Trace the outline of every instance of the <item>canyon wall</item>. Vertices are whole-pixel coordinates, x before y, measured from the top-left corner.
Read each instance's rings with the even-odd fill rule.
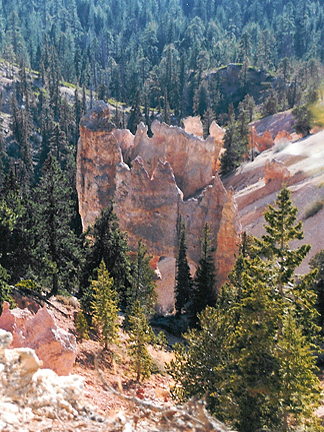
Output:
[[[212,134],[205,140],[178,128],[154,121],[152,125],[153,137],[147,135],[147,126],[139,125],[135,136],[126,130],[116,130],[110,120],[109,109],[102,101],[80,121],[80,138],[78,146],[77,167],[77,187],[79,198],[79,207],[84,229],[95,221],[102,208],[108,206],[110,200],[114,198],[114,209],[119,219],[121,229],[127,231],[131,248],[135,248],[138,239],[142,238],[147,246],[149,253],[157,257],[175,257],[177,250],[177,230],[181,219],[185,220],[187,231],[188,259],[197,264],[200,254],[199,239],[206,221],[210,226],[213,236],[213,245],[216,250],[216,266],[218,270],[219,281],[223,282],[234,261],[234,257],[239,243],[240,229],[237,210],[231,192],[226,191],[216,171],[219,153],[222,146],[223,130],[213,123],[211,130]],[[229,217],[224,208],[230,208],[233,214]],[[227,255],[226,259],[221,258],[221,250]],[[163,273],[162,280],[158,285],[163,285]]]

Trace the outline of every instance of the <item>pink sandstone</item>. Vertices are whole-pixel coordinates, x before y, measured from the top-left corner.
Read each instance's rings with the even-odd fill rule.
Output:
[[[26,347],[34,349],[37,355],[43,362],[43,367],[51,369],[59,375],[68,375],[72,369],[76,356],[76,342],[75,337],[62,329],[58,328],[50,312],[44,307],[38,310],[37,314],[33,314],[27,309],[17,309],[10,310],[8,302],[4,302],[3,311],[0,317],[0,328],[12,333],[13,338],[10,348],[17,348]]]

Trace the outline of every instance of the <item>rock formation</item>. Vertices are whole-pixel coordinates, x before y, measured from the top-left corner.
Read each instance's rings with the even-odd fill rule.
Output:
[[[33,350],[29,348],[22,348],[8,349],[12,344],[13,338],[11,333],[0,329],[0,430],[11,432],[15,431],[44,430],[41,425],[44,418],[58,418],[62,421],[83,417],[86,411],[82,404],[83,392],[83,379],[77,376],[59,377],[52,370],[39,368],[43,365]],[[30,429],[26,426],[36,420],[35,428],[38,424],[39,429]]]
[[[284,131],[279,131],[276,136],[274,142],[275,144],[279,142],[291,142],[293,139],[290,133],[286,131],[282,130]]]
[[[185,132],[189,133],[187,134],[192,134],[198,137],[203,137],[203,126],[201,120],[199,116],[195,116],[197,117],[187,117],[187,118],[183,120],[184,128]]]
[[[279,161],[274,158],[270,161],[269,159],[266,163],[264,167],[265,177],[265,183],[266,185],[272,181],[277,181],[281,183],[286,180],[290,177],[290,172],[288,168],[282,163],[284,162]]]
[[[224,134],[225,136],[225,130],[218,125],[215,121],[213,121],[210,126],[209,131],[210,136],[212,136],[215,140],[217,144],[218,142],[221,146],[222,145]]]
[[[251,148],[258,153],[260,153],[270,148],[274,145],[274,141],[271,133],[267,130],[265,131],[263,135],[258,135],[256,130],[253,126],[251,130],[252,132],[250,138],[250,148]]]
[[[222,140],[217,141],[212,137],[208,137],[207,140],[203,140],[193,135],[187,133],[182,129],[178,127],[171,127],[165,124],[154,121],[151,126],[153,137],[149,138],[147,134],[147,127],[141,123],[138,127],[134,140],[134,147],[130,156],[132,160],[139,156],[143,159],[144,164],[149,176],[152,176],[159,162],[168,162],[172,168],[177,185],[183,193],[185,199],[193,195],[199,190],[205,187],[210,183],[215,172],[219,153],[222,145]],[[119,144],[123,149],[123,143]]]
[[[221,286],[225,283],[227,279],[228,269],[231,269],[233,262],[233,251],[237,250],[239,244],[238,240],[237,233],[241,231],[241,226],[237,217],[238,211],[237,205],[234,198],[232,188],[228,192],[226,201],[223,207],[220,226],[217,237],[216,262],[218,266],[218,270],[217,274],[218,280],[218,285]]]
[[[227,193],[219,177],[215,173],[222,144],[223,130],[214,123],[211,128],[212,136],[204,140],[186,132],[182,129],[154,121],[151,127],[154,136],[150,138],[147,133],[147,127],[140,123],[134,137],[129,131],[113,129],[113,125],[108,122],[109,117],[106,105],[101,102],[96,108],[95,113],[90,112],[81,120],[77,162],[77,188],[79,196],[79,207],[84,229],[99,216],[101,209],[108,205],[110,199],[114,198],[114,209],[119,219],[121,229],[127,231],[131,247],[135,249],[138,238],[143,238],[148,248],[149,253],[157,257],[174,257],[177,249],[177,229],[181,218],[185,220],[187,228],[188,257],[192,262],[197,263],[200,255],[199,239],[205,223],[209,223],[214,237],[213,244],[216,249],[220,240],[223,241],[228,233],[236,238],[227,243],[228,260],[223,261],[219,273],[226,274],[233,264],[240,233],[239,224],[232,221],[238,218],[236,208],[232,206],[233,218],[222,219],[224,205],[232,199]],[[217,236],[222,225],[224,234],[218,241]],[[229,222],[231,227],[225,228]]]
[[[17,348],[26,347],[34,349],[37,355],[42,361],[44,367],[51,369],[59,375],[68,375],[72,369],[76,356],[76,341],[74,336],[57,327],[52,316],[45,306],[39,310],[36,314],[31,313],[28,309],[17,309],[10,310],[8,302],[4,302],[3,309],[0,319],[0,328],[12,333],[12,339],[11,348]]]

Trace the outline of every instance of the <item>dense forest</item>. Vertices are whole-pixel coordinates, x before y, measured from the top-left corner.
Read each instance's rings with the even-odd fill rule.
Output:
[[[299,103],[304,89],[318,82],[319,64],[324,58],[324,6],[322,2],[301,0],[296,2],[272,1],[251,1],[241,0],[230,2],[218,0],[153,0],[149,1],[131,0],[125,5],[121,0],[63,0],[13,1],[1,0],[0,48],[3,58],[11,62],[22,63],[44,74],[48,68],[60,79],[80,85],[97,92],[100,99],[114,98],[131,106],[141,105],[166,111],[165,120],[169,119],[171,114],[184,116],[194,113],[204,115],[208,108],[222,120],[221,113],[226,113],[230,102],[224,90],[221,71],[223,66],[233,63],[239,64],[239,100],[253,89],[253,70],[265,71],[263,92],[265,97],[273,86],[280,107],[285,109]]]

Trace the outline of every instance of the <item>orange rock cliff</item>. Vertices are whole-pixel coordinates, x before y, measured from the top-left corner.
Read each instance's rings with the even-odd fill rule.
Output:
[[[84,230],[100,215],[101,209],[109,205],[110,200],[114,198],[114,209],[119,219],[120,228],[128,232],[130,248],[135,248],[139,238],[143,239],[151,255],[164,258],[177,256],[177,228],[181,219],[185,220],[187,232],[188,259],[193,265],[197,264],[200,253],[199,239],[205,223],[210,225],[213,236],[213,245],[216,249],[215,262],[218,274],[218,288],[226,279],[227,274],[233,265],[240,238],[240,226],[236,204],[231,191],[226,191],[216,171],[219,153],[222,145],[222,129],[215,125],[210,129],[218,131],[204,140],[178,127],[174,127],[154,121],[152,125],[153,138],[148,137],[146,128],[143,124],[139,125],[135,136],[128,131],[115,129],[111,122],[108,106],[101,102],[80,121],[80,135],[77,158],[77,185],[80,212]],[[158,291],[166,288],[162,273],[161,279],[158,283]],[[169,260],[172,266],[174,272],[174,260]],[[160,305],[162,310],[171,306]]]

